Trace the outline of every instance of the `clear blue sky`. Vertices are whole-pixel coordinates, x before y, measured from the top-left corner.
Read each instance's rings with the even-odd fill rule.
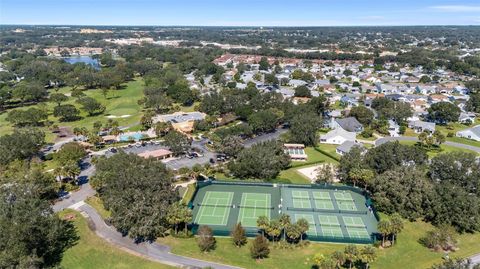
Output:
[[[225,26],[299,26],[366,25],[480,25],[480,0],[341,0],[0,0],[0,24],[50,24],[97,25],[178,25]]]

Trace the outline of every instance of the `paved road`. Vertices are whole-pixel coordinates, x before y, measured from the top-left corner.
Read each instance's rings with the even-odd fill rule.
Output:
[[[274,132],[263,134],[247,140],[244,142],[244,146],[246,147],[250,147],[255,144],[261,142],[278,139],[280,136],[288,131],[288,129],[281,128],[277,128]]]
[[[479,264],[480,266],[480,253],[478,254],[477,254],[473,256],[472,256],[469,258],[471,262],[472,265],[471,266],[473,269],[473,266]]]
[[[90,163],[90,159],[86,158],[83,162],[88,167],[85,169],[83,169],[78,177],[80,182],[84,182],[77,191],[72,193],[65,197],[60,201],[54,204],[52,207],[55,212],[57,212],[69,207],[78,202],[86,200],[89,197],[93,196],[96,192],[92,188],[88,182],[88,178],[89,178],[94,174],[95,170],[95,166]]]
[[[387,142],[392,141],[419,141],[418,138],[414,137],[409,137],[404,136],[400,137],[386,137],[378,139],[375,141],[375,145],[378,146]],[[443,144],[470,150],[480,153],[480,147],[477,147],[465,144],[448,141],[447,141]]]
[[[185,257],[172,254],[169,246],[156,243],[143,243],[137,244],[132,241],[132,239],[123,236],[112,227],[108,226],[97,212],[90,205],[83,203],[79,203],[71,207],[81,212],[90,222],[94,224],[96,234],[112,244],[116,245],[118,247],[140,256],[169,265],[184,268],[202,268],[209,267],[217,269],[236,269],[240,267],[231,266],[215,263]]]

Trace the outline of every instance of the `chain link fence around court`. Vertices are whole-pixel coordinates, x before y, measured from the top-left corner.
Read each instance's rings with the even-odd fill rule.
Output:
[[[197,183],[197,188],[189,206],[193,209],[194,221],[191,226],[195,232],[199,225],[209,225],[217,236],[228,236],[234,225],[241,221],[246,231],[248,236],[256,236],[259,232],[256,223],[258,217],[264,215],[271,219],[276,219],[282,212],[291,215],[292,222],[301,217],[306,218],[310,225],[310,229],[307,233],[307,239],[314,241],[336,242],[343,243],[373,243],[377,233],[376,227],[378,219],[368,199],[360,189],[344,186],[318,185],[301,185],[262,183],[238,182],[208,181]],[[326,216],[336,220],[332,223],[326,223],[320,219]],[[231,196],[231,203],[222,203],[218,201],[225,201],[224,196]],[[212,199],[212,197],[220,197],[219,200]]]

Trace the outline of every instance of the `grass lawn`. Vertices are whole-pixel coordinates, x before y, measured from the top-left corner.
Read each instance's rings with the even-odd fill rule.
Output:
[[[299,169],[321,163],[338,163],[337,161],[322,153],[316,150],[312,147],[308,147],[304,149],[308,157],[307,161],[296,161],[292,162],[291,167],[287,169],[282,171],[277,177],[275,181],[282,183],[305,184],[310,184],[311,182],[309,178],[305,176],[298,172],[298,168]],[[317,147],[335,156],[338,156],[335,151],[337,146],[332,145],[321,144]]]
[[[476,152],[466,149],[456,147],[448,145],[442,144],[440,147],[441,150],[431,150],[427,152],[428,156],[431,158],[435,157],[437,155],[442,153],[457,152],[455,151],[467,152],[477,154]],[[414,145],[418,142],[412,141],[400,141],[401,144],[408,145]]]
[[[115,116],[130,115],[129,117],[121,118],[115,118],[119,123],[120,126],[125,126],[136,125],[139,121],[142,115],[142,107],[137,103],[143,96],[143,80],[137,79],[138,80],[131,81],[125,84],[125,88],[116,91],[112,90],[108,93],[107,98],[104,97],[101,90],[97,89],[84,91],[85,95],[94,98],[106,107],[104,114],[88,117],[86,113],[80,109],[82,107],[77,103],[76,98],[70,97],[68,101],[62,104],[74,104],[81,112],[81,120],[70,122],[59,122],[57,118],[53,116],[53,110],[56,105],[50,102],[46,102],[36,105],[17,109],[24,109],[32,107],[39,107],[45,104],[47,109],[49,112],[49,120],[58,125],[59,126],[67,126],[72,128],[77,127],[85,127],[91,130],[95,121],[107,122],[107,115]],[[7,111],[0,115],[0,135],[3,135],[12,132],[13,128],[6,120],[6,118],[8,111]],[[55,137],[47,128],[43,128],[47,136],[46,138],[47,142],[54,142]],[[60,93],[70,93],[70,87],[64,87],[59,90]]]
[[[97,196],[93,196],[86,199],[85,202],[94,208],[104,220],[110,217],[111,216],[111,212],[105,209],[103,203],[99,197]]]
[[[455,123],[450,123],[447,125],[436,125],[436,130],[440,131],[446,135],[450,132],[455,133],[462,130],[469,128],[473,126],[468,126],[457,122]]]
[[[418,136],[417,132],[416,134],[414,130],[410,128],[406,128],[406,130],[404,134],[403,135],[403,136],[418,137]]]
[[[88,228],[87,221],[78,212],[71,210],[66,210],[60,213],[61,217],[67,214],[75,214],[74,224],[80,238],[76,245],[69,249],[65,252],[61,264],[62,268],[77,269],[91,268],[106,269],[114,268],[125,269],[135,268],[150,269],[161,269],[174,268],[169,266],[165,265],[142,258],[123,251],[107,242],[98,236]]]
[[[270,258],[257,262],[250,258],[249,248],[250,240],[247,246],[240,248],[234,247],[230,238],[226,237],[217,237],[217,247],[213,252],[205,253],[198,250],[195,237],[184,239],[171,237],[159,238],[158,242],[172,246],[172,253],[190,257],[249,268],[283,268],[287,269],[296,268],[311,268],[313,255],[318,254],[329,254],[337,250],[343,250],[346,244],[312,243],[307,247],[290,250],[276,249],[271,248]],[[79,244],[66,252],[62,265],[66,268],[91,268],[90,264],[96,264],[95,268],[168,268],[166,267],[149,267],[151,263],[147,261],[125,253],[119,250],[115,251],[111,245],[103,242],[88,229],[85,220],[77,213],[75,223],[81,237]],[[371,268],[423,268],[427,269],[432,265],[441,261],[444,254],[431,251],[420,244],[418,240],[434,227],[422,221],[406,222],[404,229],[399,235],[395,246],[387,249],[377,249],[378,260],[371,264]],[[458,244],[459,250],[448,255],[452,257],[467,257],[480,252],[480,233],[464,234],[459,236]],[[98,210],[106,212],[101,202],[98,198],[87,201]],[[98,257],[108,253],[113,253],[96,265]],[[138,266],[132,267],[130,260],[140,259]],[[116,260],[117,251],[122,254],[122,259]],[[96,251],[97,247],[102,250]],[[88,247],[85,242],[89,242]],[[71,267],[71,263],[76,265]]]
[[[480,147],[480,141],[477,141],[469,139],[458,137],[446,137],[447,141],[449,141],[464,144],[473,146],[478,147]]]
[[[257,262],[250,258],[249,253],[249,243],[246,247],[238,248],[234,247],[230,238],[223,238],[217,237],[217,248],[213,251],[209,253],[203,253],[199,251],[194,238],[182,239],[168,237],[159,239],[159,242],[172,246],[172,252],[176,254],[234,265],[246,268],[283,268],[287,269],[296,268],[311,268],[312,264],[312,259],[315,254],[329,254],[337,250],[343,250],[346,244],[312,243],[308,247],[291,250],[287,250],[271,249],[270,257],[261,261]],[[399,240],[394,247],[386,249],[377,249],[378,259],[370,265],[372,269],[379,268],[428,268],[433,264],[441,262],[443,254],[431,251],[421,245],[418,241],[428,230],[433,229],[431,225],[421,221],[416,222],[406,222],[405,228],[399,236]],[[450,256],[459,257],[468,257],[475,253],[480,252],[480,245],[476,242],[480,241],[480,233],[474,234],[464,234],[459,237],[459,249],[456,253],[451,253]]]
[[[188,184],[185,193],[183,195],[181,202],[184,204],[188,204],[192,198],[195,191],[195,185],[197,184]]]

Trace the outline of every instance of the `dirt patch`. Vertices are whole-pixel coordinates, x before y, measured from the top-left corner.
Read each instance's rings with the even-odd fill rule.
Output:
[[[317,165],[303,168],[297,170],[297,172],[305,176],[311,180],[313,182],[315,181],[318,175],[318,171],[317,170],[325,165],[330,165],[328,164],[321,164]],[[335,176],[334,181],[334,182],[338,182],[339,180]],[[335,171],[333,171],[334,173],[335,175]]]

